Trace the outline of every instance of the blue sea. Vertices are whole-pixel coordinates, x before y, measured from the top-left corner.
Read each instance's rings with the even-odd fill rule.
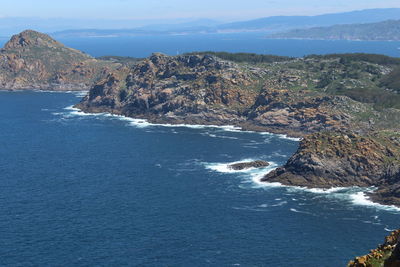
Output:
[[[265,133],[243,132],[234,127],[218,127],[153,125],[144,121],[102,114],[85,114],[71,107],[82,98],[83,93],[56,93],[27,91],[23,92],[0,92],[0,266],[244,266],[343,266],[356,255],[361,255],[376,247],[391,230],[399,227],[400,210],[394,208],[376,205],[366,200],[362,189],[308,190],[300,188],[283,187],[278,184],[259,184],[258,179],[273,168],[284,163],[297,148],[299,141],[282,136]],[[256,159],[266,160],[272,163],[270,168],[240,172],[229,171],[227,163]]]
[[[238,52],[245,52],[263,54],[271,54],[285,56],[300,57],[312,54],[351,53],[359,52],[368,53],[382,54],[395,57],[400,57],[400,42],[374,41],[332,41],[310,40],[270,40],[265,38],[266,34],[254,33],[234,33],[230,34],[207,34],[185,35],[155,35],[128,37],[60,38],[56,38],[66,45],[83,51],[95,57],[111,55],[122,56],[128,56],[141,58],[150,56],[154,52],[161,52],[170,55],[174,55],[196,51],[215,51]],[[0,38],[0,46],[2,46],[10,38]]]

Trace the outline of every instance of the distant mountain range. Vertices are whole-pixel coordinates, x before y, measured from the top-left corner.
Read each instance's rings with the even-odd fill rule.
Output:
[[[170,30],[176,27],[182,28],[183,27],[195,27],[200,25],[209,27],[221,24],[221,21],[219,21],[208,19],[159,19],[155,20],[153,19],[149,20],[109,19],[79,19],[55,18],[4,17],[0,17],[0,36],[9,38],[12,35],[20,32],[28,28],[37,30],[43,32],[50,33],[73,29],[98,29],[102,30],[117,29],[131,29],[142,28],[146,31],[146,27],[157,28],[164,31],[167,27]]]
[[[84,29],[74,29],[54,32],[52,35],[56,37],[76,37],[105,36],[110,37],[158,34],[188,34],[211,33],[228,33],[251,32],[261,32],[271,34],[297,29],[303,29],[315,27],[323,27],[344,24],[355,24],[380,22],[386,20],[395,20],[400,19],[400,8],[391,8],[387,9],[373,9],[340,13],[311,16],[278,16],[262,18],[253,20],[228,23],[220,23],[210,20],[200,20],[188,23],[189,22],[170,24],[161,23],[133,28],[107,29],[90,28]]]
[[[329,27],[319,27],[308,29],[298,29],[287,32],[274,34],[268,36],[269,38],[278,39],[310,39],[333,40],[356,40],[379,41],[400,41],[400,20],[391,20],[377,23],[355,24],[337,25]]]
[[[400,8],[391,8],[387,9],[372,9],[340,13],[327,14],[314,16],[276,16],[247,21],[238,22],[220,25],[216,28],[220,31],[258,31],[263,30],[276,32],[291,29],[318,27],[329,26],[341,24],[368,23],[378,22],[386,20],[396,19],[400,19]]]
[[[372,9],[339,13],[318,15],[316,16],[276,16],[244,21],[225,23],[216,20],[208,19],[183,19],[137,20],[76,19],[54,18],[47,19],[39,18],[0,18],[0,36],[7,37],[28,28],[48,33],[57,38],[80,37],[115,37],[145,35],[199,34],[206,33],[228,33],[257,32],[265,34],[272,34],[286,32],[297,29],[307,29],[317,27],[327,27],[336,25],[353,24],[360,24],[381,22],[387,20],[400,20],[400,8],[387,8],[385,9]]]

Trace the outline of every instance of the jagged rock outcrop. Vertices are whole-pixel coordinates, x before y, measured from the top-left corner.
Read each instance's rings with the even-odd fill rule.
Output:
[[[381,185],[379,187],[377,191],[370,195],[371,199],[374,201],[379,202],[383,204],[400,206],[400,165],[399,161],[394,163],[391,163],[387,169],[386,173],[381,181]]]
[[[131,68],[126,67],[122,70],[111,73],[93,87],[89,94],[77,107],[87,112],[109,112],[139,118],[145,118],[152,122],[202,124],[232,124],[248,130],[261,130],[298,136],[323,130],[343,130],[348,128],[361,129],[355,122],[356,118],[351,112],[367,111],[368,107],[345,96],[329,96],[307,90],[291,91],[282,88],[274,89],[269,81],[265,81],[266,71],[261,68],[228,62],[213,56],[201,55],[168,56],[160,54],[154,54],[149,58],[137,63]]]
[[[12,37],[0,51],[0,89],[30,89],[53,90],[87,90],[92,87],[94,82],[103,77],[110,71],[119,67],[119,64],[97,60],[77,50],[66,47],[45,34],[30,30],[27,30]]]
[[[248,162],[244,162],[232,164],[228,166],[229,169],[236,170],[243,170],[253,168],[264,168],[270,165],[269,163],[265,161],[258,160],[256,161]]]
[[[399,173],[400,159],[400,142],[396,141],[396,137],[388,137],[389,133],[379,133],[363,136],[352,133],[324,132],[319,132],[305,137],[301,142],[298,150],[288,161],[284,166],[277,169],[266,175],[262,180],[265,182],[279,182],[286,185],[320,188],[343,187],[355,186],[366,187],[375,186],[379,189],[371,196],[375,201],[387,204],[393,204],[398,205],[400,199],[398,193],[400,185]]]
[[[400,266],[400,230],[396,230],[386,237],[384,244],[380,245],[377,249],[373,249],[368,255],[357,257],[353,260],[349,262],[348,267],[371,267],[375,266],[392,267],[396,267]]]
[[[87,97],[77,106],[85,111],[94,112],[104,111],[136,117],[143,117],[155,122],[159,121],[175,123],[210,124],[237,124],[246,120],[243,114],[243,110],[248,109],[254,102],[258,92],[248,89],[252,86],[257,86],[259,82],[254,78],[255,74],[241,68],[235,63],[224,61],[212,56],[199,56],[193,55],[172,57],[161,54],[153,54],[151,57],[140,62],[131,69],[126,68],[122,71],[109,74],[108,77],[94,86]]]
[[[363,105],[355,102],[347,97],[341,96],[331,96],[310,94],[308,91],[291,91],[283,89],[277,89],[265,88],[258,97],[248,116],[249,120],[256,124],[269,128],[285,129],[287,133],[296,132],[308,133],[317,132],[325,130],[342,131],[348,129],[350,125],[354,125],[353,121],[353,117],[347,109],[349,107],[355,109],[366,109]]]

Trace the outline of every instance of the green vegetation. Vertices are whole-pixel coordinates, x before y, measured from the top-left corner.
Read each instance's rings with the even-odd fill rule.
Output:
[[[400,67],[399,67],[397,68],[396,68],[387,75],[384,76],[381,81],[381,86],[383,86],[396,91],[399,92],[400,92]]]
[[[310,55],[305,58],[308,59],[340,59],[340,63],[345,64],[347,64],[351,62],[358,62],[362,61],[375,64],[384,65],[400,65],[400,58],[391,57],[384,55],[377,54],[357,53],[348,53],[346,54],[339,54],[317,55]]]
[[[400,58],[395,58],[382,55],[358,53],[350,54],[311,55],[301,59],[293,59],[282,62],[266,63],[257,64],[257,67],[267,70],[262,79],[270,87],[277,89],[288,89],[293,91],[306,90],[322,94],[337,95],[347,96],[354,100],[359,102],[372,104],[375,110],[379,111],[386,108],[395,108],[400,109]]]
[[[184,55],[209,55],[216,56],[224,60],[227,60],[239,63],[251,63],[253,64],[266,63],[281,62],[286,61],[294,59],[290,57],[271,55],[264,55],[252,53],[238,53],[218,52],[206,51],[204,52],[197,52],[187,53]]]
[[[102,56],[95,59],[106,61],[110,61],[114,63],[118,63],[126,65],[131,66],[144,59],[140,58],[128,57],[116,56]]]

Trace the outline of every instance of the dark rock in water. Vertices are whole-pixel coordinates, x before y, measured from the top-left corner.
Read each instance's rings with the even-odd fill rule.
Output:
[[[249,162],[245,162],[233,164],[229,165],[229,169],[236,170],[242,170],[252,168],[262,168],[266,167],[270,165],[268,162],[264,161],[262,161],[258,160],[258,161]]]

